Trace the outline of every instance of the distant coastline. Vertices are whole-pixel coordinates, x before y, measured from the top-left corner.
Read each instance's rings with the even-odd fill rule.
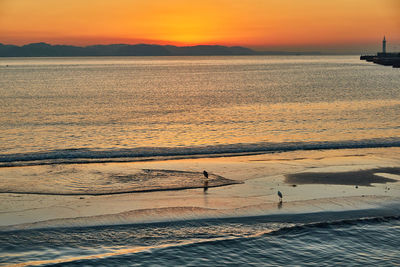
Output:
[[[227,47],[229,46],[209,45],[185,46],[181,47],[169,45],[139,44],[132,45],[126,44],[95,45],[87,46],[54,45],[41,42],[42,43],[33,43],[21,46],[0,44],[0,57],[63,57],[86,56],[202,56],[225,55],[320,55],[320,52],[296,52],[274,51],[256,51],[249,48],[237,46]]]

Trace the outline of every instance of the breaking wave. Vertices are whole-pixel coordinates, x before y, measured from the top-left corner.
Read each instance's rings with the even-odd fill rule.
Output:
[[[0,166],[13,166],[32,165],[51,164],[74,163],[88,163],[95,162],[99,163],[108,162],[135,161],[140,161],[153,160],[167,158],[184,158],[211,157],[247,155],[304,150],[346,149],[400,147],[400,138],[395,137],[391,138],[379,138],[359,140],[335,141],[295,142],[290,142],[274,143],[270,142],[252,143],[243,143],[222,145],[183,147],[146,147],[106,149],[82,148],[63,149],[25,153],[0,154]]]
[[[384,241],[386,259],[396,260],[400,216],[395,214],[390,215],[365,213],[348,218],[348,212],[336,212],[332,214],[323,213],[274,216],[247,217],[212,220],[186,221],[137,225],[119,225],[64,229],[60,228],[4,232],[0,232],[0,243],[4,249],[0,253],[0,264],[15,264],[22,266],[60,264],[71,266],[85,265],[89,266],[108,265],[129,265],[133,262],[140,264],[157,265],[179,263],[179,265],[190,266],[195,260],[197,266],[205,266],[204,261],[232,263],[230,264],[261,263],[267,256],[271,265],[281,265],[281,261],[298,262],[300,254],[307,257],[301,259],[303,263],[313,261],[315,266],[320,266],[319,257],[324,262],[336,263],[339,257],[347,256],[346,263],[362,262],[366,257],[357,258],[354,256],[366,251],[365,247],[373,248],[374,244],[379,244],[378,250]],[[363,242],[357,247],[359,236],[363,236]],[[386,262],[378,257],[379,266]],[[301,221],[302,215],[312,220]],[[324,246],[329,246],[330,250],[326,251]],[[295,216],[300,220],[293,222]],[[329,220],[332,216],[336,216],[334,220]],[[315,253],[319,254],[317,259]]]

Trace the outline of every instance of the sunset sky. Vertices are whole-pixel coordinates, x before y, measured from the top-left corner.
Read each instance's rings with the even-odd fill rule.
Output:
[[[104,0],[0,0],[0,43],[20,45],[35,42],[44,42],[55,44],[87,45],[94,44],[127,43],[131,44],[142,43],[185,45],[212,44],[245,46],[261,50],[336,50],[340,51],[377,50],[384,34],[388,38],[388,50],[400,50],[400,0],[241,0],[204,0],[200,1],[188,0]]]

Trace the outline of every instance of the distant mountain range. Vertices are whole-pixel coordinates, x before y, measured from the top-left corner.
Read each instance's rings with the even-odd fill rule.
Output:
[[[175,56],[216,55],[253,55],[258,53],[250,49],[242,47],[230,47],[214,45],[205,45],[181,47],[167,45],[163,46],[161,45],[139,44],[134,45],[122,44],[100,45],[95,45],[83,47],[64,45],[52,45],[45,43],[34,43],[26,45],[20,46],[0,44],[0,57],[57,57],[80,56]]]
[[[223,55],[295,55],[300,53],[292,52],[259,52],[248,48],[237,46],[230,47],[217,45],[204,45],[177,47],[178,46],[166,45],[136,44],[135,45],[123,44],[99,45],[85,46],[85,47],[65,45],[52,45],[41,42],[21,46],[0,44],[0,57],[58,57],[81,56],[190,56]]]

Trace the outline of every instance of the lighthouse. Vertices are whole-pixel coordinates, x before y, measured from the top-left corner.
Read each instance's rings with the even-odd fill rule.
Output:
[[[386,40],[385,35],[382,42],[382,53],[385,54],[386,54]]]

